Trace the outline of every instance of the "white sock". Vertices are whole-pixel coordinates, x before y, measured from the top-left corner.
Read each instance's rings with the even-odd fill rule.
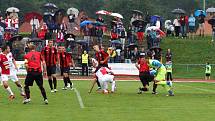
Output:
[[[18,88],[21,94],[24,94],[24,89],[22,88],[22,84],[20,88],[19,86]]]
[[[114,80],[112,83],[112,87],[111,91],[114,92],[115,90],[115,86],[116,82]]]
[[[108,83],[106,81],[102,84],[104,85],[104,89],[107,90],[108,88]]]
[[[7,87],[6,89],[9,95],[14,95],[14,94],[9,86],[8,85],[8,89]]]

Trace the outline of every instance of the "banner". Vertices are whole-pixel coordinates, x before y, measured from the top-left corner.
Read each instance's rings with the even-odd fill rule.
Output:
[[[25,68],[24,61],[16,61],[16,63],[18,68],[17,75],[26,75],[27,73],[26,69]]]
[[[135,65],[136,64],[128,63],[108,63],[108,66],[111,67],[111,68],[115,75],[139,75],[139,72]]]

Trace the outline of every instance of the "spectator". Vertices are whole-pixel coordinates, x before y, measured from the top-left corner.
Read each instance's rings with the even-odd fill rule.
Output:
[[[201,11],[201,13],[198,18],[199,24],[199,29],[200,31],[199,36],[204,36],[204,28],[205,24],[204,26],[205,20],[205,14],[204,16],[203,11]]]
[[[196,20],[194,16],[193,15],[192,13],[188,20],[189,30],[189,38],[193,37],[192,38],[194,39],[195,29],[195,24]]]
[[[126,49],[125,48],[124,53],[125,63],[131,63],[131,52],[127,46]]]
[[[186,37],[186,24],[185,15],[182,15],[180,18],[181,32],[182,36],[183,37],[181,38]]]
[[[111,47],[109,47],[107,51],[108,54],[110,58],[109,59],[109,63],[114,63],[114,60],[116,56],[116,51]]]
[[[86,76],[88,76],[88,66],[89,58],[88,54],[86,50],[85,49],[82,55],[82,76],[84,76],[84,72],[86,72]]]
[[[120,34],[120,40],[122,44],[122,50],[124,50],[125,44],[125,40],[127,39],[125,39],[127,35],[125,28],[123,28]]]
[[[171,23],[171,20],[166,20],[165,22],[166,36],[173,35],[174,27]]]
[[[64,42],[64,35],[62,31],[60,29],[57,34],[56,39],[57,44],[63,44]]]
[[[35,15],[30,21],[30,25],[32,26],[32,31],[37,30],[38,30],[40,25],[39,21]]]
[[[75,15],[74,14],[70,14],[68,15],[69,23],[74,23],[75,21]]]
[[[152,41],[153,41],[151,36],[150,33],[152,31],[149,30],[145,33],[147,34],[146,37],[147,43],[147,47],[149,50],[152,46]]]
[[[180,25],[181,27],[179,20],[178,19],[178,15],[176,19],[174,19],[173,23],[175,32],[175,36],[178,37],[179,37],[180,29]]]
[[[213,23],[212,26],[212,43],[214,41],[215,33],[215,23]],[[214,19],[215,19],[215,15],[211,18]]]
[[[132,62],[137,62],[135,61],[139,58],[139,54],[140,54],[137,47],[135,47],[133,52],[132,53],[132,54],[131,58]]]
[[[167,52],[165,56],[166,60],[166,62],[167,62],[171,61],[172,63],[172,53],[170,49],[167,49]]]
[[[146,52],[144,48],[145,47],[142,47],[140,53],[141,56],[146,56]]]
[[[119,49],[116,49],[116,53],[115,62],[117,63],[121,63],[121,49],[117,48]]]
[[[101,16],[100,14],[96,20],[97,22],[104,23],[104,20]]]

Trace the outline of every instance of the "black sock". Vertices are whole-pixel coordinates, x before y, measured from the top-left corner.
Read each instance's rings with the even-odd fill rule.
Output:
[[[49,85],[51,90],[53,90],[52,79],[48,79]]]
[[[96,82],[98,87],[101,88],[101,86],[97,78]]]
[[[57,87],[57,81],[55,76],[53,79],[54,87],[55,90]]]
[[[156,92],[157,86],[158,85],[154,83],[153,86],[153,92]]]
[[[39,88],[44,99],[44,100],[47,99],[46,92],[43,86],[39,87]]]
[[[74,86],[73,85],[69,77],[67,77],[67,83],[71,84],[70,85],[70,86]]]
[[[28,86],[25,86],[24,88],[27,100],[28,99],[30,98],[30,90]]]
[[[64,86],[67,87],[67,81],[66,77],[63,77],[64,82]]]

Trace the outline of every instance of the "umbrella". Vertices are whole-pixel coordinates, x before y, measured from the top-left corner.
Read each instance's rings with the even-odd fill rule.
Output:
[[[86,20],[80,23],[80,27],[83,27],[89,24],[93,24],[93,21]]]
[[[144,26],[147,24],[144,20],[140,19],[138,20],[134,20],[132,23],[133,26],[137,26],[136,27],[141,25]]]
[[[30,13],[26,13],[24,17],[25,21],[28,22],[33,18],[36,17],[40,22],[43,18],[42,15],[36,12],[28,12]]]
[[[79,10],[76,8],[69,8],[67,11],[68,16],[70,14],[74,14],[76,18],[77,16],[78,18]]]
[[[194,13],[195,16],[197,17],[201,15],[202,13],[205,17],[206,16],[206,12],[202,10],[196,10]]]
[[[154,46],[150,48],[151,52],[152,50],[156,50],[156,49],[160,51],[162,50],[160,47]]]
[[[122,44],[121,41],[117,40],[113,40],[112,39],[111,44]]]
[[[144,13],[142,11],[138,10],[132,10],[132,12],[137,13],[142,15]]]
[[[0,22],[0,26],[4,28],[6,28],[6,24],[2,22]]]
[[[46,5],[45,3],[43,7],[47,9],[58,9],[58,8],[55,4],[51,3],[46,3]]]
[[[110,15],[112,13],[104,10],[99,10],[101,11],[97,11],[96,14],[106,15]]]
[[[65,36],[64,34],[64,39],[67,40],[68,38],[72,38],[75,39],[77,37],[73,34],[66,34]]]
[[[215,18],[212,18],[208,20],[208,23],[212,25],[214,25],[215,23]]]
[[[81,45],[83,45],[88,44],[87,40],[78,40],[75,42]]]
[[[14,41],[18,41],[16,40],[21,41],[23,37],[20,35],[16,35],[12,37],[12,39],[11,37],[9,41],[13,42]]]
[[[209,8],[205,11],[208,13],[215,13],[215,8],[213,7]]]
[[[103,26],[104,24],[98,21],[91,23],[96,26]]]
[[[7,8],[6,12],[19,12],[19,9],[15,7],[11,7]]]
[[[156,30],[160,29],[159,28],[155,26],[151,26],[147,28],[146,27],[146,31]]]
[[[61,14],[64,16],[66,12],[66,10],[62,9],[60,9],[56,11],[54,15],[55,16]]]
[[[43,42],[41,39],[36,37],[37,38],[33,38],[28,42]]]
[[[139,47],[135,44],[131,44],[127,46],[129,47],[127,48],[134,49],[135,47]]]
[[[176,9],[175,9],[171,11],[173,14],[185,14],[186,12],[182,9],[178,9],[180,8]]]
[[[117,13],[111,13],[110,16],[118,17],[119,18],[123,19],[123,16],[121,14]]]

